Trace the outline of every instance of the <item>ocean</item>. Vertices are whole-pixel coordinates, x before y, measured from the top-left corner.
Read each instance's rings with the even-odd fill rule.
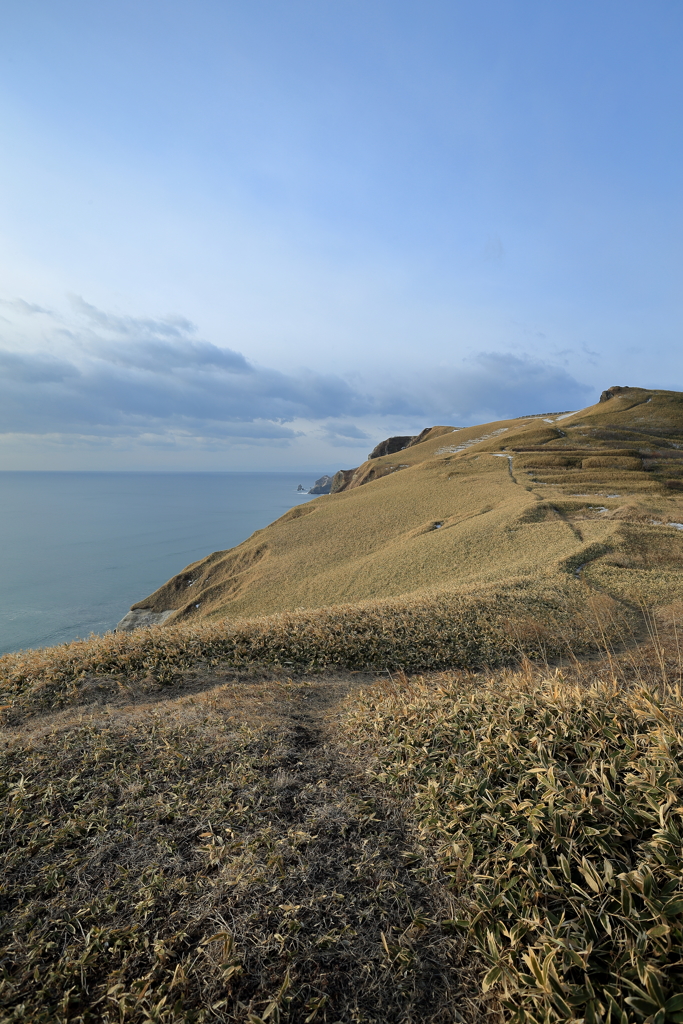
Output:
[[[215,551],[231,548],[285,513],[290,508],[314,497],[296,490],[299,483],[308,488],[321,473],[148,473],[22,472],[0,471],[0,653],[52,645],[112,629],[133,604],[149,594],[187,565]]]

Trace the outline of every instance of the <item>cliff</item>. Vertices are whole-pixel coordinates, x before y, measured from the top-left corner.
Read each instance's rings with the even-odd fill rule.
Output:
[[[410,464],[399,460],[375,462],[387,455],[394,455],[423,442],[437,438],[458,429],[450,426],[427,427],[417,436],[395,436],[380,442],[370,454],[367,462],[353,469],[337,471],[332,481],[331,494],[357,487],[390,474],[399,469],[406,468]]]
[[[322,477],[315,481],[314,485],[310,489],[308,493],[318,495],[325,494],[329,494],[333,483],[333,478],[328,475],[323,475]]]

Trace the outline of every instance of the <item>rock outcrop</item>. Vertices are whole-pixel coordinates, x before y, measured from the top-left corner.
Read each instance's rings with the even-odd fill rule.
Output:
[[[129,632],[140,627],[159,625],[166,621],[173,613],[174,609],[158,612],[153,611],[145,608],[131,609],[119,622],[115,628],[115,632]]]
[[[369,455],[367,459],[373,459],[388,455],[397,453],[407,447],[415,440],[415,436],[411,435],[407,436],[396,436],[387,438],[378,444]]]
[[[323,475],[322,477],[315,481],[314,486],[307,492],[310,494],[320,495],[330,493],[333,481],[332,477],[328,475]]]
[[[392,465],[368,466],[370,462],[388,455],[392,455],[420,443],[436,430],[449,432],[454,429],[450,427],[442,428],[426,427],[417,435],[402,435],[390,437],[377,444],[362,466],[347,470],[339,470],[333,478],[330,493],[336,493],[357,487],[403,468],[403,465]]]
[[[346,470],[339,470],[333,477],[330,493],[335,493],[346,490],[357,470],[357,468]]]
[[[603,403],[622,393],[626,392],[631,389],[627,386],[612,386],[602,392],[598,402]]]
[[[431,427],[426,427],[417,435],[412,437],[409,443],[405,447],[409,448],[422,442],[430,433],[437,428]]]

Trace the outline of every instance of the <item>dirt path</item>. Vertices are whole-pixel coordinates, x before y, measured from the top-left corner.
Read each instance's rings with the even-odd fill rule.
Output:
[[[1,769],[22,809],[15,832],[5,832],[6,946],[15,967],[0,1004],[38,1022],[76,1018],[110,1023],[191,1020],[211,1007],[209,1019],[228,1024],[303,1024],[447,1024],[484,1020],[476,976],[460,936],[442,922],[458,916],[451,897],[434,882],[428,856],[414,843],[401,806],[387,802],[369,775],[363,753],[348,746],[343,733],[344,699],[356,689],[373,685],[377,677],[355,672],[293,677],[274,671],[244,672],[197,665],[168,686],[103,677],[84,679],[71,707],[15,723],[3,736]],[[65,990],[70,992],[69,1013],[61,1010]],[[178,1007],[179,1017],[166,1012],[165,1002]],[[28,835],[37,839],[23,853]]]
[[[470,967],[462,968],[464,950],[461,940],[441,927],[438,920],[455,915],[452,905],[428,883],[429,870],[414,846],[400,808],[388,806],[368,780],[364,764],[340,741],[338,727],[346,697],[369,681],[340,677],[295,680],[273,735],[278,737],[267,777],[280,830],[291,836],[309,836],[304,865],[300,860],[279,876],[276,906],[292,908],[298,924],[319,943],[321,930],[329,936],[329,950],[307,948],[307,971],[314,973],[316,990],[325,994],[326,1020],[388,1024],[392,1022],[439,1024],[483,1020],[476,978]],[[267,903],[260,903],[264,930],[281,929]],[[303,1003],[298,997],[288,1011],[297,1022]],[[327,916],[321,920],[320,909],[324,901]]]

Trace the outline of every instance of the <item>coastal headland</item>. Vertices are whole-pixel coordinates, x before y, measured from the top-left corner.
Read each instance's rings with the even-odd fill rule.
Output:
[[[683,541],[676,533],[683,518],[683,397],[680,393],[623,387],[607,390],[599,404],[579,411],[530,416],[459,429],[446,426],[430,427],[416,437],[399,437],[380,444],[362,466],[335,474],[331,494],[294,509],[235,548],[214,553],[189,566],[153,594],[132,606],[136,615],[164,615],[166,625],[234,619],[368,601],[434,597],[438,594],[463,595],[500,586],[564,583],[580,566],[584,579],[614,597],[646,598],[654,586],[661,602],[680,598],[678,577],[665,574],[666,551],[676,566]],[[657,581],[646,572],[655,563]]]
[[[295,508],[233,549],[208,554],[134,605],[123,628],[99,637],[0,657],[0,767],[2,891],[0,1007],[7,1022],[311,1024],[451,1024],[668,1024],[683,1021],[683,656],[683,393],[617,386],[587,409],[538,414],[469,427],[439,426],[381,442],[363,465],[336,474],[327,493]]]

